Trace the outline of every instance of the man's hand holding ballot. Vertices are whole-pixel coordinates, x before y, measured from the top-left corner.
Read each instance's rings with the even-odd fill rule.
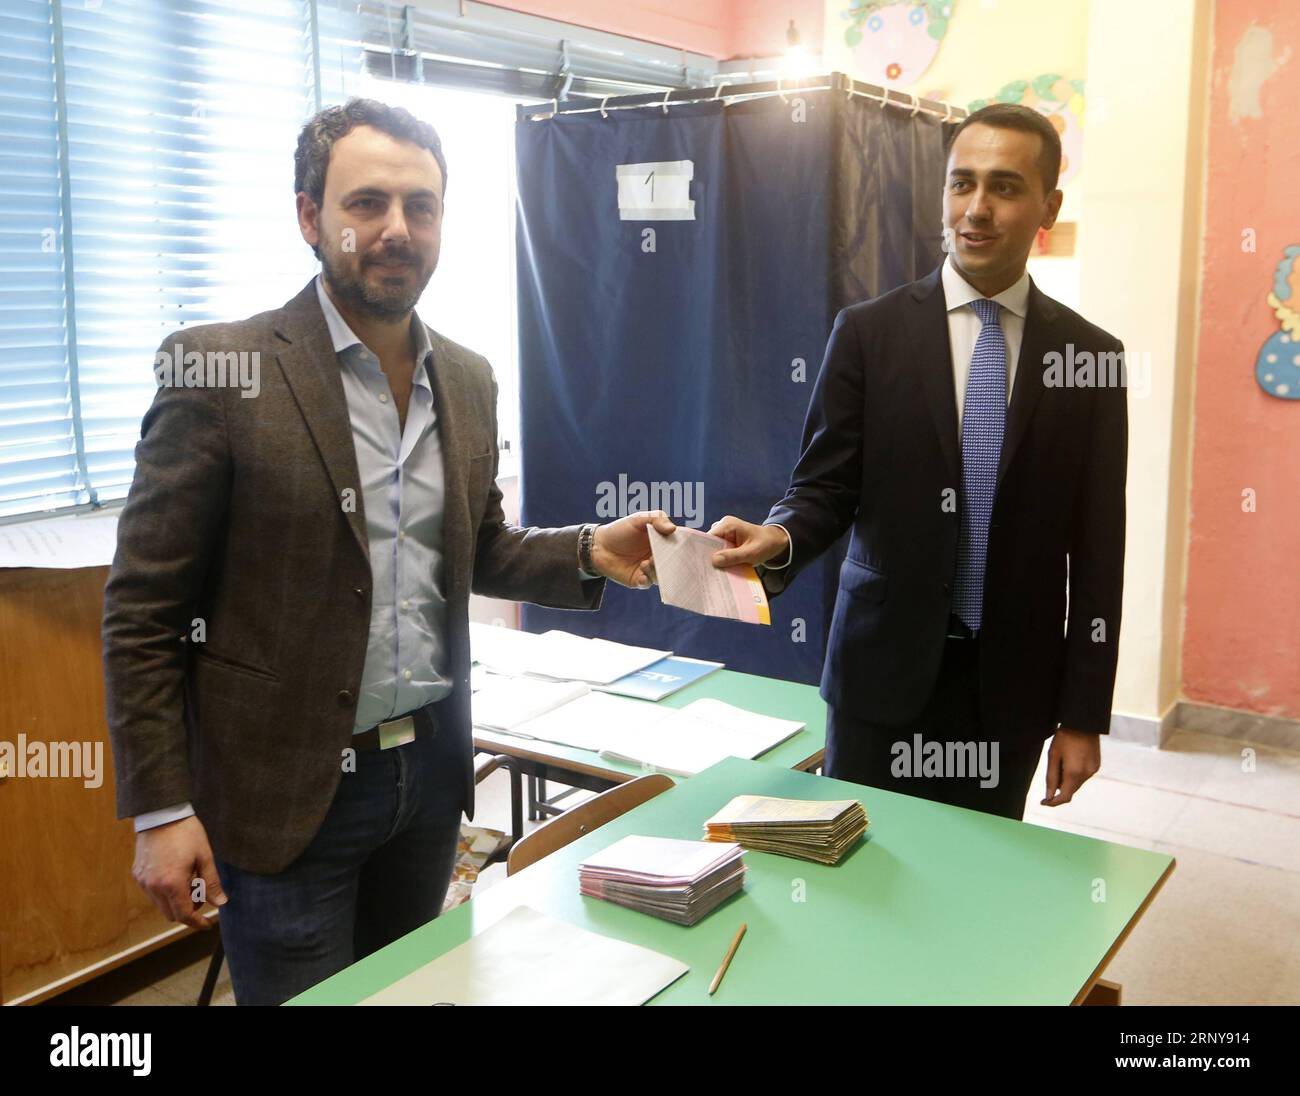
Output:
[[[719,568],[717,558],[726,552],[728,542],[709,533],[684,527],[671,537],[660,535],[657,529],[649,534],[655,569],[663,603],[706,615],[750,623],[771,624],[766,592],[753,566],[743,561]]]
[[[624,586],[643,589],[655,584],[654,563],[647,531],[652,527],[661,535],[672,534],[677,527],[662,510],[632,513],[616,521],[595,528],[591,550],[592,573],[606,577]]]
[[[712,561],[716,568],[726,568],[744,564],[752,566],[766,565],[774,569],[782,568],[790,562],[791,540],[783,526],[772,524],[754,524],[729,515],[714,523],[709,533],[726,541],[731,547],[717,551]]]

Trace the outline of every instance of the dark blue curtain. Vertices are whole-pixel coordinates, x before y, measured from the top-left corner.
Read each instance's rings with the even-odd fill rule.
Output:
[[[797,456],[806,407],[834,316],[844,305],[919,277],[939,263],[942,128],[931,119],[822,91],[732,104],[711,103],[572,115],[517,123],[519,313],[523,522],[545,526],[610,519],[608,504],[667,508],[675,519],[706,529],[726,513],[759,522],[784,491]],[[534,632],[556,627],[726,662],[731,669],[809,683],[819,681],[839,556],[817,561],[774,603],[771,628],[709,619],[661,604],[657,595],[610,586],[598,615],[524,607],[524,627]],[[617,165],[685,161],[693,163],[691,220],[620,220]]]

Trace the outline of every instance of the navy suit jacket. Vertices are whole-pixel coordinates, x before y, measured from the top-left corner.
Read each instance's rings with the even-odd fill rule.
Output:
[[[920,280],[838,313],[807,413],[800,458],[785,496],[766,519],[784,525],[793,541],[790,568],[763,572],[768,593],[776,595],[808,564],[852,528],[852,538],[840,574],[821,686],[829,705],[863,721],[896,728],[920,715],[937,681],[952,603],[960,518],[961,458],[945,299],[939,269]],[[1038,290],[1033,282],[1009,409],[989,538],[980,647],[981,720],[988,731],[1026,742],[1052,735],[1057,727],[1107,733],[1116,669],[1124,558],[1127,409],[1125,388],[1049,384],[1048,365],[1053,350],[1078,366],[1085,354],[1121,354],[1121,342]]]

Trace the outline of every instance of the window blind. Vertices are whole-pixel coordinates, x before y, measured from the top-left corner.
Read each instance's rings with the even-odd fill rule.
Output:
[[[276,306],[297,291],[317,268],[296,228],[291,162],[298,129],[319,103],[345,98],[349,73],[359,70],[359,43],[352,19],[343,5],[284,0],[90,0],[6,0],[0,10],[0,314],[0,517],[105,503],[126,496],[140,421],[155,391],[153,353],[168,332],[194,324],[235,319]]]

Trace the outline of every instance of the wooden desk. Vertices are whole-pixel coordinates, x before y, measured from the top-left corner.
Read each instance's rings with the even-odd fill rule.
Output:
[[[728,759],[482,893],[456,909],[295,998],[290,1004],[354,1004],[488,927],[520,904],[599,933],[649,947],[688,963],[692,970],[655,998],[653,1004],[1068,1004],[1082,1002],[1175,865],[1169,856],[751,761]],[[861,798],[871,820],[870,837],[834,867],[749,851],[746,889],[689,929],[579,894],[576,864],[628,833],[699,839],[705,819],[742,792],[811,799]],[[750,927],[717,995],[708,998],[708,983],[742,920]]]

